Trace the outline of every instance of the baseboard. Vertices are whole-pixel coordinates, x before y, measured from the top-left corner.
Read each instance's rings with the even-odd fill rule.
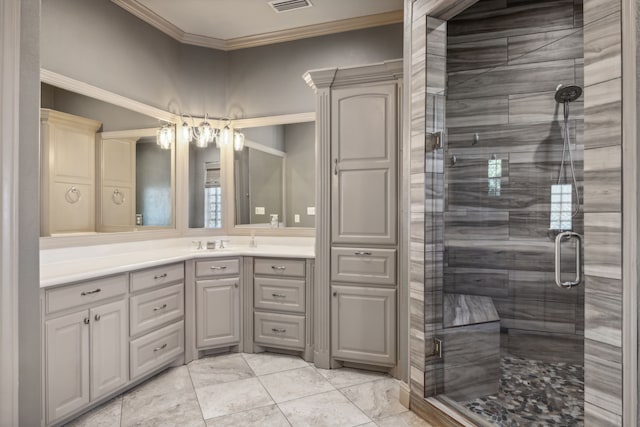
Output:
[[[400,382],[399,385],[400,385],[399,396],[399,400],[402,405],[409,409],[410,407],[410,397],[411,393],[409,385],[403,382]]]

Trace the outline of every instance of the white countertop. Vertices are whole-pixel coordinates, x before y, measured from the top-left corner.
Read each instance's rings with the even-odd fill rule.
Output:
[[[192,238],[170,239],[118,244],[43,250],[40,253],[40,287],[43,288],[156,266],[164,264],[202,258],[245,256],[260,257],[315,258],[314,238],[268,237],[257,237],[257,247],[250,247],[248,237],[219,237],[215,238]],[[196,250],[192,240],[221,240],[219,239],[231,240],[226,249]]]

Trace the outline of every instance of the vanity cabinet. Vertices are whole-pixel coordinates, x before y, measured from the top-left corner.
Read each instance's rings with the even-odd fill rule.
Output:
[[[58,233],[85,232],[95,231],[95,136],[102,124],[97,121],[48,109],[41,109],[41,235],[47,236]]]
[[[128,382],[128,335],[126,289],[127,275],[120,275],[109,278],[46,291],[45,299],[49,302],[45,324],[46,415],[48,424],[67,415],[119,388]],[[73,301],[68,306],[52,303],[62,299]],[[109,284],[116,284],[110,291],[102,293],[104,287]],[[70,296],[77,296],[75,300]]]
[[[253,294],[254,306],[254,342],[260,346],[275,348],[304,351],[307,343],[307,330],[306,326],[307,300],[306,261],[294,259],[254,258]]]
[[[196,349],[202,349],[238,345],[241,339],[240,332],[241,326],[240,283],[240,261],[237,257],[233,259],[209,260],[196,261],[195,269],[196,273],[195,292],[196,327]]]

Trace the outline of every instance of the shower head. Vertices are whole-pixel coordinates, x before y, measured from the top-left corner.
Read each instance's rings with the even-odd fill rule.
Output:
[[[559,85],[556,89],[555,98],[556,102],[563,104],[567,102],[572,102],[579,98],[582,93],[582,89],[578,86],[567,86]]]

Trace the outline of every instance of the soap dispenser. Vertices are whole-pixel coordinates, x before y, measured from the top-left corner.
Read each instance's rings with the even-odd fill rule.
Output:
[[[257,247],[257,245],[255,237],[255,232],[253,231],[252,230],[250,239],[249,244],[249,246],[253,248]]]

